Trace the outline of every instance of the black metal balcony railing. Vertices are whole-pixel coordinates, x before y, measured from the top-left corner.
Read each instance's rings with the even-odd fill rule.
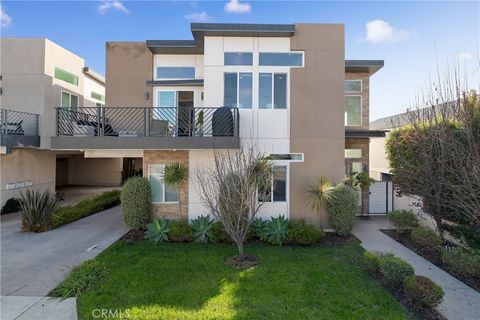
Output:
[[[39,136],[39,115],[37,114],[17,111],[1,108],[0,111],[0,134],[3,135],[30,136]]]
[[[239,123],[239,114],[237,108],[223,107],[180,107],[176,108],[170,107],[79,107],[74,109],[64,108],[56,108],[57,126],[57,136],[97,136],[140,137],[214,137],[218,136],[229,137],[238,137]]]

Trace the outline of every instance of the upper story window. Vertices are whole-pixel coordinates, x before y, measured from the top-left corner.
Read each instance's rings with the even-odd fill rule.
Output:
[[[261,52],[259,55],[259,66],[281,66],[302,67],[303,65],[303,53],[299,52],[281,53],[272,53]]]
[[[77,86],[79,85],[79,77],[74,74],[62,69],[58,67],[55,67],[54,74],[54,76],[55,78],[71,84]]]
[[[253,53],[249,52],[225,52],[224,55],[224,65],[229,66],[235,66],[239,65],[252,66],[253,64]]]
[[[362,126],[362,95],[346,95],[345,98],[345,126]]]
[[[259,73],[259,109],[287,109],[287,74],[283,73]]]
[[[350,92],[361,93],[362,91],[362,80],[345,80],[344,86],[345,92]]]
[[[157,79],[194,79],[195,77],[195,67],[157,67],[156,71]]]
[[[105,96],[99,93],[92,91],[91,93],[91,97],[97,100],[99,100],[103,102],[105,101]]]
[[[345,149],[345,158],[348,159],[355,159],[362,158],[362,149]]]
[[[253,76],[252,73],[244,72],[238,73],[224,73],[224,106],[243,108],[242,109],[252,109],[252,80]]]
[[[64,108],[72,109],[74,110],[78,108],[79,104],[79,96],[69,93],[70,92],[61,91],[61,107]]]

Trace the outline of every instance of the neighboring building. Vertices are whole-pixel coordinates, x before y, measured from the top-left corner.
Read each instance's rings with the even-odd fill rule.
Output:
[[[19,197],[20,192],[26,188],[55,190],[55,186],[70,185],[119,185],[121,180],[122,163],[121,159],[109,159],[99,163],[97,159],[85,159],[82,152],[78,150],[71,152],[57,152],[51,150],[51,137],[56,135],[56,112],[54,107],[64,107],[74,112],[80,106],[102,106],[105,102],[105,80],[86,66],[83,59],[47,39],[33,38],[1,38],[0,103],[1,114],[0,119],[1,142],[0,169],[0,198],[1,206],[10,197]]]

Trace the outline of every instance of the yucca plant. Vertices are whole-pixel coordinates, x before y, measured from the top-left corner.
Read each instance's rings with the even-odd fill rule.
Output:
[[[181,196],[180,192],[182,187],[188,180],[188,168],[181,162],[169,164],[164,167],[163,174],[163,180],[165,184],[176,186],[178,193],[178,201],[180,217],[182,218]]]
[[[163,217],[161,217],[148,224],[148,229],[145,233],[145,238],[146,238],[154,242],[159,242],[168,241],[169,239],[168,234],[170,231],[170,221],[166,219]]]
[[[334,189],[334,187],[330,181],[329,181],[328,177],[322,176],[314,182],[310,184],[307,190],[309,194],[308,200],[311,207],[319,213],[321,209],[325,207],[328,201],[331,200]]]
[[[49,190],[42,191],[38,190],[33,191],[28,189],[25,193],[21,192],[20,207],[20,212],[22,220],[22,230],[33,232],[42,232],[48,230],[50,226],[50,221],[51,215],[58,209],[58,203],[55,194]]]
[[[201,215],[192,221],[193,236],[195,240],[195,242],[203,243],[207,243],[211,241],[213,237],[211,230],[214,224],[214,220],[212,219],[211,219],[210,215],[205,216]]]
[[[264,236],[263,234],[264,239],[261,239],[269,242],[269,243],[281,245],[285,242],[288,236],[289,223],[288,219],[281,215],[277,217],[272,217],[270,221],[266,225],[264,231]]]

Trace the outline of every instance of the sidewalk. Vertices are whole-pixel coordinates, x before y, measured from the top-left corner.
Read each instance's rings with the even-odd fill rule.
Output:
[[[442,287],[445,292],[444,300],[436,309],[449,319],[462,320],[469,320],[480,319],[480,293],[479,293],[434,265],[378,230],[391,228],[387,218],[384,216],[372,217],[368,220],[358,220],[354,228],[353,233],[361,242],[362,247],[369,251],[392,252],[397,256],[409,262],[414,268],[416,274],[427,276]]]
[[[76,298],[69,298],[62,300],[58,298],[40,297],[12,296],[0,296],[1,311],[0,318],[2,320],[35,320],[39,319],[58,320],[77,320],[76,305]]]

